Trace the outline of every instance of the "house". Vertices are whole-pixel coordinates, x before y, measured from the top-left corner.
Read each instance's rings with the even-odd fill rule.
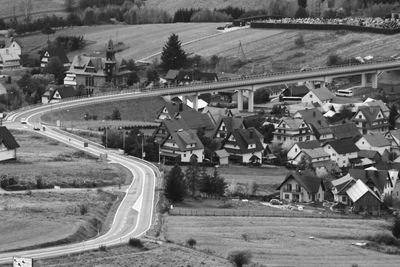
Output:
[[[298,119],[287,117],[283,117],[280,121],[276,127],[274,132],[273,143],[281,144],[283,149],[288,149],[292,147],[295,143],[299,142],[315,140],[315,136],[312,133],[311,129],[303,119]]]
[[[213,122],[215,124],[217,124],[221,117],[234,117],[234,115],[231,109],[214,107],[206,106],[202,111],[203,114],[207,114]]]
[[[183,119],[189,128],[190,129],[195,130],[199,130],[203,131],[205,136],[210,136],[214,130],[215,127],[212,121],[207,114],[204,114],[192,109],[188,109],[190,110],[184,110],[177,113],[174,117],[176,119]]]
[[[312,141],[298,142],[293,145],[288,151],[287,155],[288,163],[297,166],[299,162],[295,159],[301,159],[297,156],[302,152],[303,149],[312,149],[321,148],[321,144],[316,140],[314,140]]]
[[[20,56],[17,54],[12,52],[8,49],[0,49],[0,70],[5,70],[3,71],[18,69],[21,67],[20,64]]]
[[[202,72],[196,69],[192,70],[176,70],[172,69],[167,72],[165,79],[168,83],[173,84],[181,85],[185,84],[189,84],[195,82],[213,82],[218,81],[218,77],[216,73],[210,73]]]
[[[164,157],[167,161],[174,162],[186,162],[186,163],[194,161],[198,162],[202,162],[204,157],[204,147],[197,135],[195,130],[188,129],[184,121],[180,120],[166,120],[162,122],[165,130],[164,134],[159,136],[156,140],[160,147],[160,156]]]
[[[283,181],[277,189],[280,191],[280,199],[290,202],[305,202],[316,201],[321,202],[324,200],[324,196],[325,188],[322,179],[314,176],[307,172],[290,172]]]
[[[42,96],[42,103],[45,104],[51,103],[55,103],[59,102],[64,99],[77,96],[77,92],[74,88],[73,86],[60,86],[56,87],[52,87],[47,90]]]
[[[235,162],[246,164],[251,163],[261,163],[264,149],[263,145],[260,139],[258,131],[253,127],[246,129],[236,129],[231,132],[228,135],[222,143],[221,149],[225,149],[229,153],[229,157],[230,161]]]
[[[309,93],[309,88],[305,85],[291,85],[282,92],[279,97],[279,102],[293,101],[297,102],[301,102],[304,96],[308,93]]]
[[[302,149],[302,150],[294,160],[296,162],[298,167],[304,160],[306,164],[310,164],[310,167],[315,170],[317,177],[322,177],[328,175],[334,168],[334,163],[332,163],[330,159],[330,155],[321,147],[317,147],[319,148],[307,149]]]
[[[351,120],[355,123],[361,134],[365,134],[369,133],[374,132],[386,133],[388,131],[389,127],[388,119],[380,108],[375,106],[371,107],[367,106],[361,106]]]
[[[360,166],[364,167],[364,168],[372,166],[376,163],[381,161],[382,160],[382,156],[379,153],[379,152],[372,150],[361,150],[359,151],[358,152],[358,158],[360,161],[360,163],[356,164],[354,164],[355,167]]]
[[[380,213],[382,202],[380,198],[361,180],[357,180],[346,192],[354,208],[354,212],[365,212],[369,213],[373,215],[380,215]]]
[[[175,117],[177,113],[182,112],[180,111],[190,110],[191,108],[187,105],[181,102],[180,103],[174,102],[166,102],[164,106],[157,112],[155,121],[158,122],[160,122],[166,119],[171,119]]]
[[[333,93],[327,88],[326,87],[322,87],[317,89],[311,88],[307,88],[310,90],[307,94],[302,97],[301,102],[306,103],[312,105],[316,103],[317,103],[321,106],[327,103],[331,103],[334,97]]]
[[[390,112],[390,110],[386,104],[381,100],[377,100],[370,98],[369,98],[365,100],[362,105],[372,107],[379,107],[382,111],[386,118],[387,117],[388,119]]]
[[[385,138],[390,142],[391,150],[391,152],[393,152],[398,156],[400,156],[400,129],[395,129],[397,130],[392,130],[388,132],[385,134]]]
[[[363,135],[357,142],[356,140],[356,146],[361,150],[373,150],[378,152],[382,155],[384,154],[385,150],[390,151],[391,145],[389,141],[380,133],[375,133],[371,132],[371,133]]]
[[[43,69],[47,67],[48,61],[49,63],[52,58],[58,58],[63,65],[65,70],[67,70],[69,69],[71,65],[70,61],[67,56],[64,50],[60,47],[49,46],[44,52],[41,58],[40,68],[41,67]]]
[[[238,129],[244,129],[243,118],[223,117],[222,117],[217,123],[214,131],[211,137],[213,138],[217,138],[224,139],[231,133],[235,130]]]
[[[325,143],[324,143],[322,147],[323,147],[325,151],[329,154],[332,161],[336,162],[337,166],[341,168],[350,166],[351,160],[357,158],[359,149],[358,148],[351,139],[343,139],[339,140],[329,141]]]
[[[326,119],[320,111],[316,108],[311,108],[313,109],[307,109],[298,111],[293,117],[302,119],[308,124],[312,131],[314,136],[319,140],[324,140],[333,139],[333,133]]]
[[[379,198],[383,200],[387,196],[391,196],[394,188],[394,184],[393,179],[389,171],[385,170],[372,170],[354,169],[350,169],[349,174],[353,179],[358,180],[362,180]]]
[[[0,126],[0,161],[15,160],[17,156],[17,150],[20,146],[19,145],[16,141],[14,137],[10,132],[5,126]]]
[[[331,190],[333,194],[335,203],[340,203],[345,205],[349,205],[352,203],[351,202],[346,192],[353,184],[357,181],[348,174],[347,175],[338,179],[331,181],[332,186]]]
[[[64,84],[72,85],[76,87],[83,86],[89,88],[98,88],[103,86],[108,83],[118,86],[125,86],[127,83],[128,76],[131,72],[127,68],[121,61],[117,61],[115,55],[116,51],[112,40],[110,40],[107,45],[105,58],[82,55],[75,56],[64,80]]]
[[[357,127],[354,123],[343,123],[345,124],[331,125],[330,128],[333,134],[334,139],[338,140],[342,139],[353,138],[355,141],[358,137],[362,136],[361,135]]]

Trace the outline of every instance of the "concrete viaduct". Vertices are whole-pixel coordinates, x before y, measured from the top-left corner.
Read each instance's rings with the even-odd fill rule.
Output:
[[[183,96],[183,101],[187,101],[189,96],[193,101],[193,108],[197,110],[198,95],[205,93],[211,93],[227,91],[238,91],[238,109],[243,111],[243,92],[247,91],[248,95],[248,112],[254,112],[254,93],[257,89],[268,86],[309,81],[314,81],[331,82],[333,78],[361,75],[361,86],[365,87],[369,82],[372,88],[377,88],[378,84],[378,73],[386,71],[400,70],[400,60],[385,60],[356,64],[352,64],[337,66],[311,69],[303,71],[291,71],[287,72],[248,76],[237,79],[233,79],[215,82],[194,84],[184,86],[172,87],[160,89],[151,89],[159,91],[161,96]]]

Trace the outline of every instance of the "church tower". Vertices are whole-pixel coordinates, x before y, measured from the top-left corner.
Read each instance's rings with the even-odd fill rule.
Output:
[[[114,45],[112,40],[110,39],[107,45],[106,52],[105,70],[106,74],[106,82],[110,82],[114,83],[114,77],[116,73],[116,62],[115,53],[116,53]]]

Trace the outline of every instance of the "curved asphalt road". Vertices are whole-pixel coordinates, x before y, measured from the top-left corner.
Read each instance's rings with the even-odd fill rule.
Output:
[[[36,259],[52,257],[62,255],[94,249],[103,245],[107,246],[127,242],[129,238],[136,237],[143,235],[151,226],[153,213],[155,181],[156,177],[159,173],[157,168],[149,163],[138,159],[128,158],[106,150],[100,146],[96,146],[90,143],[88,147],[84,147],[83,143],[83,139],[78,139],[65,135],[59,131],[54,131],[51,126],[47,126],[45,131],[40,130],[40,133],[48,137],[64,143],[68,145],[95,155],[107,153],[110,161],[121,164],[132,172],[134,178],[125,195],[115,215],[112,226],[108,232],[101,236],[84,242],[39,249],[5,253],[0,253],[0,263],[12,263],[12,256],[22,256]],[[9,116],[6,122],[7,127],[17,129],[26,128],[31,131],[32,125],[40,121],[40,116],[44,113],[56,108],[66,108],[76,106],[78,101],[80,105],[85,105],[97,100],[94,98],[88,98],[66,103],[53,104],[53,107],[48,105],[19,112]],[[29,123],[24,125],[20,123],[20,118],[26,118]],[[114,98],[109,96],[108,101]]]

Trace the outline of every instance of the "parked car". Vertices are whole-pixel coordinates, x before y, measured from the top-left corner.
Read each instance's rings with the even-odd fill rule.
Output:
[[[272,205],[282,205],[282,201],[281,201],[277,199],[271,199],[269,203]]]

